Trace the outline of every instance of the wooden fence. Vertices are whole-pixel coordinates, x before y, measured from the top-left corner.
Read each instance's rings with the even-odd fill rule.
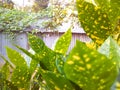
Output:
[[[28,50],[29,48],[27,36],[26,32],[20,33],[16,33],[15,38],[13,39],[10,37],[8,33],[6,33],[0,32],[0,54],[6,57],[7,57],[6,53],[5,46],[8,46],[9,47],[17,50],[14,46],[13,44],[16,44],[22,47],[23,48]],[[64,33],[62,32],[58,32],[60,33],[56,32],[42,32],[44,33],[38,32],[37,35],[38,36],[43,39],[43,40],[48,47],[51,48],[52,48],[57,38],[58,38]],[[68,52],[73,48],[76,42],[76,40],[79,40],[85,42],[90,41],[90,38],[87,37],[85,33],[72,33],[72,39]],[[0,57],[0,67],[4,62]]]

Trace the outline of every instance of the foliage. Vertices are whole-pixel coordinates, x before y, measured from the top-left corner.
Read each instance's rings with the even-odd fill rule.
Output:
[[[12,31],[24,31],[28,29],[29,30],[30,28],[30,30],[34,29],[43,28],[47,26],[48,25],[43,25],[43,23],[41,24],[37,24],[38,21],[40,21],[38,20],[43,18],[46,17],[50,17],[52,16],[52,12],[49,12],[44,10],[38,13],[32,13],[21,11],[20,11],[13,9],[11,10],[3,8],[0,8],[0,22],[1,20],[0,25],[0,31],[8,32],[10,33]],[[44,21],[44,23],[47,22],[49,21]],[[49,7],[48,11],[50,9]]]
[[[32,7],[32,11],[37,12],[42,10],[43,9],[47,8],[48,6],[49,0],[35,0],[34,3],[34,5]]]
[[[46,8],[42,9],[41,9],[37,7],[41,5],[39,5],[41,1],[45,2],[45,0],[38,1],[36,0],[35,3],[35,4],[32,9],[38,10],[37,11],[31,10],[31,8],[28,7],[28,11],[26,6],[25,9],[20,10],[14,9],[10,10],[5,7],[0,8],[0,22],[1,20],[0,26],[0,30],[9,31],[7,32],[14,31],[19,31],[23,32],[21,31],[32,29],[33,33],[34,31],[36,32],[40,30],[40,29],[44,30],[48,29],[46,30],[58,30],[59,25],[60,26],[63,26],[63,23],[69,23],[70,21],[72,28],[76,22],[77,24],[78,22],[77,16],[76,14],[75,3],[76,2],[72,1],[66,5],[66,4],[64,5],[57,1],[54,1],[54,2],[50,0],[49,2],[51,5]],[[34,9],[36,8],[40,9],[41,10]],[[45,3],[48,3],[48,0],[46,0],[47,2]],[[68,12],[69,11],[71,12]]]
[[[114,61],[113,61],[109,59],[105,56],[101,54],[94,50],[90,49],[87,47],[82,43],[78,41],[77,40],[77,44],[76,45],[71,52],[65,64],[64,68],[66,75],[68,78],[69,79],[76,83],[84,90],[110,90],[110,88],[112,85],[114,81],[115,80],[118,73],[116,67],[116,63],[118,62]],[[115,72],[113,73],[115,74],[111,74],[111,71]],[[108,76],[109,73],[109,78]],[[100,83],[98,84],[95,83]]]
[[[13,9],[14,3],[10,0],[0,0],[0,7],[11,9]]]
[[[77,4],[79,20],[80,20],[82,26],[86,32],[89,37],[98,45],[100,45],[106,40],[109,35],[113,36],[119,43],[119,36],[120,32],[119,34],[120,28],[119,28],[120,26],[119,22],[120,16],[120,8],[118,4],[119,4],[119,0],[118,1],[110,0],[105,0],[99,1],[101,0],[95,0],[95,4],[91,3],[92,2],[87,2],[84,0],[77,0]]]
[[[30,26],[31,22],[32,18],[33,19],[31,15],[29,15],[29,13],[22,12],[17,10],[11,10],[3,8],[0,8],[0,22],[1,20],[0,25],[0,30],[9,31],[16,31],[23,30],[28,27]]]
[[[57,52],[58,52],[64,55],[64,53],[65,55],[68,49],[70,41],[71,43],[71,39],[72,33],[71,35],[71,30],[69,29],[63,36],[59,38],[60,39],[56,42],[55,49],[53,49]],[[67,43],[65,44],[60,44],[62,43]],[[68,33],[69,33],[69,34],[68,35]],[[66,34],[67,34],[67,35],[66,36]],[[62,47],[59,47],[60,46]]]
[[[116,78],[118,74],[119,58],[120,55],[118,50],[120,50],[119,47],[115,41],[110,37],[106,40],[98,51],[93,49],[88,48],[85,44],[79,41],[77,41],[76,45],[68,55],[66,55],[68,46],[69,46],[71,38],[71,34],[70,29],[68,31],[59,38],[55,46],[54,50],[49,49],[41,39],[35,36],[30,34],[28,35],[29,39],[29,43],[31,47],[35,52],[35,54],[32,54],[24,49],[18,46],[16,46],[17,48],[21,50],[30,57],[31,57],[31,64],[27,65],[24,58],[18,52],[7,47],[8,48],[6,48],[9,59],[4,61],[9,61],[3,66],[2,70],[1,68],[1,74],[7,75],[6,77],[2,77],[0,80],[7,81],[9,81],[13,86],[9,87],[11,88],[15,86],[19,89],[31,90],[35,88],[39,88],[47,90],[71,90],[69,89],[76,90],[89,90],[87,89],[93,90],[91,89],[97,90],[95,89],[101,90],[105,89],[106,90],[110,90],[110,89]],[[2,71],[6,70],[10,70],[5,68],[10,67],[11,67],[13,72],[11,74],[7,74],[10,72],[2,72]],[[66,47],[65,51],[62,49]],[[111,72],[112,71],[115,73],[111,74]],[[109,42],[111,43],[109,45],[108,41]],[[104,50],[106,51],[108,52],[104,52]],[[5,87],[8,88],[8,86]],[[67,41],[69,42],[64,42]],[[107,54],[110,53],[109,55]],[[18,63],[21,62],[20,64]],[[109,73],[109,78],[108,76]],[[95,84],[98,83],[100,84]]]
[[[6,48],[9,60],[6,60],[3,56],[2,58],[6,61],[7,65],[7,67],[9,66],[13,66],[12,69],[12,75],[9,74],[8,75],[6,71],[5,74],[9,76],[10,75],[9,79],[8,79],[5,77],[4,79],[9,81],[10,79],[10,83],[11,83],[16,86],[17,86],[18,89],[32,89],[35,82],[40,88],[40,86],[45,88],[45,85],[43,85],[44,78],[47,82],[48,80],[48,84],[47,88],[49,87],[51,89],[56,88],[74,88],[70,85],[72,84],[64,76],[60,74],[59,73],[59,72],[61,69],[61,67],[60,66],[56,67],[56,65],[61,65],[58,63],[56,63],[56,59],[61,59],[59,58],[64,56],[63,55],[55,52],[48,48],[41,39],[37,37],[30,34],[29,35],[29,43],[32,48],[36,53],[33,55],[29,53],[29,52],[18,46],[15,46],[24,52],[25,53],[32,58],[30,65],[27,65],[24,58],[16,51],[9,48],[8,47]],[[53,77],[57,77],[51,81],[55,81],[57,84],[57,86],[56,87],[52,87],[49,85],[54,84],[47,79],[51,78]],[[64,38],[66,39],[71,38],[71,34],[70,30],[64,34],[63,37]],[[67,48],[70,43],[70,41],[65,43],[68,45],[63,45]],[[4,68],[1,69],[1,73],[4,74],[2,71],[7,68],[2,67]],[[64,43],[61,39],[60,39],[58,43],[62,42],[61,43],[61,44]],[[61,82],[64,80],[65,81],[61,86]],[[59,78],[58,75],[55,73],[58,73],[59,74]],[[69,85],[72,87],[67,87],[65,86],[70,86]],[[59,47],[58,45],[55,47]],[[7,69],[8,71],[9,73],[9,69]],[[58,67],[59,69],[59,70],[57,69]],[[43,76],[43,77],[40,76],[44,75]],[[20,62],[22,63],[19,63]],[[62,81],[59,81],[60,80]],[[65,84],[67,85],[64,85]]]
[[[70,0],[66,2],[66,0],[64,3],[64,0],[53,0],[55,1],[51,0],[52,5],[53,9],[53,19],[52,17],[53,22],[52,20],[53,24],[52,22],[53,26],[55,26],[54,28],[56,29],[56,25],[57,27],[62,26],[64,26],[64,23],[68,23],[71,25],[69,26],[73,28],[77,26],[74,25],[79,25],[79,21],[77,17],[77,13],[75,4],[75,0]]]
[[[85,43],[78,41],[76,43],[75,47],[71,50],[69,54],[67,54],[67,50],[70,44],[71,39],[72,35],[70,29],[64,34],[59,38],[55,45],[55,49],[53,50],[52,50],[46,46],[44,42],[38,37],[34,35],[30,34],[28,34],[28,39],[30,47],[34,50],[35,54],[33,54],[22,48],[18,46],[16,46],[16,47],[31,58],[31,60],[30,65],[26,64],[25,60],[21,54],[14,50],[10,48],[6,48],[9,60],[8,60],[2,56],[1,56],[5,61],[6,62],[4,66],[0,69],[0,87],[2,87],[2,89],[8,89],[18,88],[14,90],[20,89],[25,90],[36,90],[40,89],[45,90],[110,90],[116,80],[117,84],[119,82],[115,79],[118,77],[120,64],[120,48],[116,41],[110,36],[113,32],[114,35],[113,25],[114,26],[117,19],[119,19],[118,14],[115,14],[116,17],[111,21],[110,18],[112,18],[112,12],[110,17],[106,16],[109,14],[103,10],[109,10],[104,7],[103,3],[98,0],[95,1],[98,3],[96,5],[93,4],[87,1],[87,2],[83,0],[78,0],[77,3],[79,14],[79,18],[83,27],[91,38],[99,45],[99,48],[89,48]],[[105,4],[109,5],[110,4],[106,2]],[[110,2],[114,3],[114,0]],[[98,8],[97,5],[101,5]],[[118,9],[116,6],[114,9]],[[98,20],[100,17],[100,21]],[[12,71],[12,73],[9,72]],[[89,11],[90,13],[87,12]]]

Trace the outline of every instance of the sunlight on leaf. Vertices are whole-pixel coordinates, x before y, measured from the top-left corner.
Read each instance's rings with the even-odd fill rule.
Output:
[[[8,57],[12,63],[16,66],[22,66],[22,65],[27,67],[27,64],[23,57],[20,53],[15,50],[12,49],[8,47],[6,47]]]
[[[12,76],[11,80],[13,84],[19,87],[20,88],[24,88],[28,89],[30,82],[30,73],[28,68],[26,67],[21,67],[23,66],[19,67],[16,67],[16,68],[13,73]]]
[[[74,86],[73,88],[72,85],[69,80],[68,80],[63,76],[59,75],[59,74],[47,71],[43,71],[42,74],[42,76],[46,82],[48,87],[51,89],[49,90],[75,90]]]
[[[58,40],[56,43],[54,51],[60,53],[64,54],[65,55],[68,50],[68,48],[70,44],[72,36],[71,31],[71,29],[67,29],[69,30],[63,34]]]
[[[43,40],[38,37],[34,35],[30,34],[28,34],[29,43],[32,49],[37,53],[42,52],[40,51],[44,50],[45,43],[42,41]]]
[[[120,48],[116,41],[113,39],[111,38],[113,37],[108,37],[106,40],[101,46],[98,50],[99,52],[105,55],[110,59],[115,60],[117,63],[118,65],[120,62]]]
[[[109,59],[103,55],[99,53],[95,50],[90,49],[84,44],[78,41],[77,40],[77,44],[76,45],[71,52],[64,66],[64,70],[67,78],[71,80],[78,85],[84,90],[110,90],[110,86],[111,87],[113,83],[116,78],[117,74],[118,74],[115,62]],[[113,73],[115,74],[111,74],[111,70]],[[108,76],[109,74],[109,78]],[[99,84],[96,84],[97,83]]]

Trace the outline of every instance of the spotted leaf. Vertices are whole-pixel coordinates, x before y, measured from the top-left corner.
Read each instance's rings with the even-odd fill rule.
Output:
[[[100,5],[98,6],[100,7],[102,11],[106,12],[109,18],[109,19],[111,22],[112,27],[110,28],[112,28],[112,32],[111,36],[113,36],[113,37],[117,42],[120,46],[120,1],[118,0],[107,0],[103,1],[105,0],[100,1],[102,0],[94,0],[97,1]],[[101,2],[103,4],[100,4]],[[106,1],[106,3],[104,2]]]
[[[8,57],[12,63],[16,66],[22,66],[22,65],[27,67],[27,63],[26,62],[20,53],[17,52],[17,51],[10,48],[6,47]]]
[[[98,50],[99,52],[105,55],[110,59],[116,62],[119,70],[120,64],[120,48],[115,40],[114,40],[110,37],[108,37],[108,38],[102,45]],[[120,76],[120,73],[117,78],[115,83],[113,84],[112,88],[113,88],[117,87],[117,83],[120,82],[120,78],[119,80]]]
[[[1,71],[0,73],[0,89],[3,90],[18,90],[18,87],[13,84],[11,84],[13,83],[8,80],[2,78],[2,76],[4,76],[4,74],[2,75]]]
[[[58,40],[56,43],[54,51],[61,53],[65,55],[67,51],[71,41],[72,33],[71,35],[71,30],[70,29],[62,35]]]
[[[104,41],[111,33],[112,32],[111,23],[108,16],[106,12],[102,11],[101,8],[90,3],[86,2],[83,0],[77,0],[78,16],[81,23],[81,25],[84,29],[88,36],[99,45],[101,45]]]
[[[55,73],[48,71],[42,71],[42,76],[45,81],[46,81],[47,85],[49,88],[49,90],[75,90],[71,83],[70,82],[70,81],[65,78],[65,77]]]
[[[105,7],[106,5],[108,7],[110,3],[110,0],[94,0],[97,6]]]
[[[103,55],[97,52],[96,50],[90,49],[84,44],[78,41],[77,42],[76,46],[73,49],[68,57],[68,58],[64,66],[64,70],[67,78],[69,79],[80,86],[83,90],[110,90],[110,88],[112,85],[118,73],[117,72],[116,66],[116,62],[113,61],[109,59]],[[115,74],[110,74],[113,72]]]
[[[119,12],[120,10],[120,1],[118,0],[110,0],[110,3],[113,8],[116,8],[116,10],[119,10],[115,12],[119,13],[119,15],[120,17],[120,12]]]
[[[45,66],[46,68],[46,69],[54,71],[55,70],[56,70],[55,62],[56,58],[56,53],[50,49],[49,48],[45,48],[43,52],[42,52],[40,56],[41,58],[41,62],[42,66]],[[39,56],[39,55],[38,54],[38,56]]]
[[[26,90],[29,88],[30,82],[30,78],[31,76],[28,68],[26,67],[21,67],[23,66],[19,67],[15,67],[17,68],[13,71],[11,79],[12,83],[13,84],[18,87],[21,88],[25,89]]]
[[[38,66],[38,62],[35,60],[31,60],[30,65],[30,72],[33,73],[37,67]]]
[[[14,46],[20,50],[33,59],[36,59],[36,57],[31,53],[27,50],[19,46],[16,45]]]
[[[57,54],[56,57],[56,64],[57,70],[60,72],[58,73],[64,74],[64,64],[66,57],[61,54]]]
[[[114,28],[115,23],[116,25],[116,21],[120,15],[120,8],[119,4],[120,6],[120,1],[118,0],[95,0],[96,3],[102,10],[103,11],[107,13],[110,20],[113,25],[113,30]]]
[[[10,69],[9,71],[10,68],[8,63],[6,62],[2,68],[1,67],[0,71],[3,75],[3,77],[1,78],[8,80],[10,76]]]
[[[45,69],[52,70],[56,70],[55,62],[56,58],[56,53],[46,46],[44,42],[42,41],[44,40],[42,40],[38,37],[34,35],[29,34],[29,41],[30,45],[32,48],[36,53],[35,54],[35,59],[33,58],[35,60],[39,61],[41,65],[42,68]]]
[[[36,36],[31,34],[28,34],[29,43],[32,49],[37,53],[40,53],[43,49],[44,51],[45,43],[43,41],[43,40]]]

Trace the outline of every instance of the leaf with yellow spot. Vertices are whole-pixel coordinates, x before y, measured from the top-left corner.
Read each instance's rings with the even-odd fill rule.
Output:
[[[15,50],[12,49],[8,47],[6,47],[8,57],[12,63],[16,66],[23,66],[27,67],[27,64],[25,60],[21,54]]]
[[[86,32],[89,37],[94,41],[96,41],[94,42],[98,44],[96,45],[101,45],[107,37],[111,34],[112,30],[111,23],[107,14],[100,9],[102,8],[99,8],[99,7],[87,2],[83,0],[81,1],[82,0],[77,0],[78,16],[81,23],[81,25]],[[86,5],[88,8],[89,9],[85,9]],[[83,6],[81,7],[79,7],[79,4]]]
[[[36,53],[37,57],[40,62],[42,68],[45,69],[54,71],[56,68],[55,63],[56,57],[56,53],[50,49],[46,46],[42,52],[40,53]]]
[[[111,18],[113,14],[113,20],[115,17],[115,19],[119,18],[120,20],[120,0],[110,0],[110,3],[112,11],[111,14],[112,12],[111,16]]]
[[[68,48],[70,44],[72,36],[71,31],[71,29],[67,29],[69,30],[63,34],[58,40],[56,43],[54,51],[56,51],[57,52],[65,55],[68,50]]]
[[[4,67],[0,68],[0,72],[4,75],[3,76],[2,78],[8,80],[10,77],[10,68],[8,62],[7,62],[2,66]]]
[[[87,42],[85,43],[87,47],[91,48],[92,49],[96,49],[96,44],[95,43],[91,41],[92,42]]]
[[[59,73],[64,74],[64,63],[66,59],[66,57],[64,55],[60,54],[56,54],[56,62],[55,60],[57,69],[59,72]]]
[[[11,82],[14,82],[14,85],[20,88],[26,88],[26,90],[29,88],[30,82],[30,76],[31,78],[30,72],[28,68],[23,66],[24,67],[20,66],[22,67],[15,67],[17,68],[13,71],[11,79]]]
[[[18,87],[13,84],[10,80],[7,80],[7,78],[4,78],[4,74],[0,71],[0,89],[3,90],[18,90]]]
[[[95,2],[97,5],[98,6],[102,9],[102,11],[106,12],[107,13],[110,20],[112,24],[117,24],[116,23],[116,21],[120,15],[120,8],[119,4],[120,6],[120,1],[118,0],[95,0]],[[113,26],[114,29],[114,25]]]
[[[101,8],[102,12],[103,12],[107,13],[102,16],[105,18],[109,18],[111,25],[112,31],[110,32],[113,32],[109,35],[111,35],[115,38],[113,39],[116,39],[117,42],[120,46],[120,37],[119,39],[120,32],[120,28],[117,27],[120,27],[120,0],[94,0],[96,4],[97,8],[98,6],[100,10]],[[101,26],[101,28],[106,29],[107,29],[107,27]],[[106,22],[106,20],[102,22],[105,24]],[[98,18],[98,20],[101,20],[101,18]],[[99,14],[101,14],[100,11]]]
[[[17,45],[13,45],[20,50],[33,59],[36,59],[36,57],[31,53],[27,50]]]
[[[28,37],[29,43],[32,49],[37,53],[40,53],[43,49],[44,51],[45,43],[43,41],[43,40],[36,36],[31,34],[28,34]]]
[[[113,60],[114,64],[119,67],[118,68],[119,70],[120,66],[120,48],[116,41],[113,39],[111,38],[113,37],[108,37],[108,38],[102,45],[98,50],[98,51],[106,56],[110,59]],[[120,79],[120,74],[117,78],[115,83],[118,82],[120,82],[119,77]],[[115,85],[115,84],[114,83],[114,85]],[[114,86],[113,85],[113,87],[114,87]]]
[[[108,4],[109,6],[110,0],[94,0],[97,6],[105,6],[105,4],[107,8]]]
[[[63,76],[57,73],[55,73],[48,71],[44,71],[43,73],[42,71],[42,76],[45,81],[46,81],[47,85],[49,88],[49,90],[75,90],[75,89],[72,85],[69,80],[68,80]]]
[[[115,80],[118,73],[117,71],[117,67],[112,60],[108,59],[105,55],[101,54],[97,51],[89,48],[83,43],[79,41],[78,40],[75,47],[74,47],[70,53],[70,54],[67,59],[64,66],[64,70],[66,77],[78,85],[84,90],[110,90],[111,87],[114,81]],[[111,74],[111,71],[115,73],[113,74]],[[78,58],[79,56],[79,60]],[[108,76],[109,74],[109,78]]]
[[[30,72],[33,73],[36,69],[38,66],[39,62],[38,62],[35,60],[31,60],[30,65]]]
[[[44,69],[53,70],[53,72],[56,68],[55,63],[56,57],[56,53],[54,51],[47,47],[43,41],[43,40],[36,36],[31,34],[29,34],[28,37],[29,37],[29,41],[30,45],[35,52],[36,52],[33,58],[31,58],[39,62],[40,62],[42,68]]]

